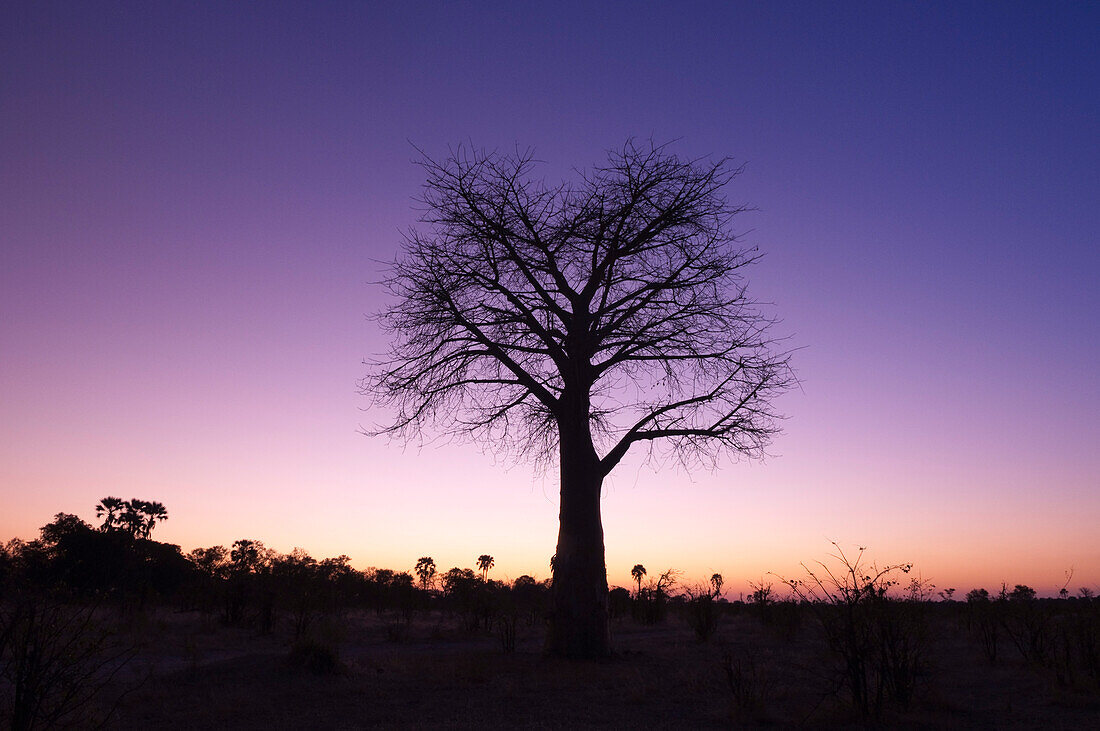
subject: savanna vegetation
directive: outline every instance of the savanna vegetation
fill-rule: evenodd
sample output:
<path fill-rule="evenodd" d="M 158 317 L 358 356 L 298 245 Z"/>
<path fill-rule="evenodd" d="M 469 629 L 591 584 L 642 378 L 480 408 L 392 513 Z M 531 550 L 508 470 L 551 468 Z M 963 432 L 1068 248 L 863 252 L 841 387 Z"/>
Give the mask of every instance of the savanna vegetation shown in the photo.
<path fill-rule="evenodd" d="M 840 548 L 796 577 L 759 579 L 748 595 L 729 602 L 721 574 L 692 584 L 674 569 L 650 573 L 640 563 L 632 568 L 632 586 L 611 588 L 606 598 L 615 654 L 602 661 L 570 661 L 544 652 L 552 582 L 524 575 L 510 581 L 489 577 L 496 559 L 484 553 L 469 567 L 439 571 L 429 555 L 408 569 L 354 569 L 347 556 L 317 559 L 300 549 L 284 555 L 251 538 L 186 552 L 151 537 L 168 512 L 160 503 L 106 497 L 96 508 L 97 526 L 59 512 L 34 541 L 11 540 L 0 548 L 0 721 L 14 729 L 107 727 L 504 726 L 565 727 L 611 725 L 718 727 L 732 725 L 1091 726 L 1100 718 L 1100 602 L 1087 586 L 1042 599 L 1027 585 L 960 592 L 933 587 L 906 564 L 874 565 L 863 554 Z"/>

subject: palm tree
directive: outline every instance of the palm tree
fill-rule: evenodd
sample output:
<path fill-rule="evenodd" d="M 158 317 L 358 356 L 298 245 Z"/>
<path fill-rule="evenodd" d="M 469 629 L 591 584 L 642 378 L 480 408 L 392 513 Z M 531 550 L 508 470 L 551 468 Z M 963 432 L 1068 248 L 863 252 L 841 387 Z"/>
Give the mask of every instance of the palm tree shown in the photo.
<path fill-rule="evenodd" d="M 252 573 L 259 567 L 264 546 L 261 541 L 249 539 L 241 539 L 234 542 L 230 554 L 230 558 L 235 570 L 245 573 Z"/>
<path fill-rule="evenodd" d="M 428 589 L 436 572 L 436 565 L 434 561 L 431 557 L 422 557 L 418 559 L 415 568 L 415 572 L 419 579 L 423 589 Z"/>
<path fill-rule="evenodd" d="M 714 597 L 717 598 L 721 596 L 724 580 L 723 576 L 719 573 L 714 573 L 711 578 L 710 582 L 713 592 Z"/>
<path fill-rule="evenodd" d="M 125 530 L 131 538 L 136 538 L 141 534 L 144 528 L 145 522 L 142 511 L 145 502 L 137 498 L 130 499 L 122 504 L 122 511 L 118 519 L 118 523 L 121 529 Z"/>
<path fill-rule="evenodd" d="M 161 503 L 157 501 L 142 501 L 141 511 L 145 516 L 141 532 L 143 538 L 149 538 L 152 530 L 158 520 L 168 520 L 168 514 L 165 506 Z"/>
<path fill-rule="evenodd" d="M 487 575 L 489 570 L 494 564 L 494 559 L 491 555 L 483 554 L 477 558 L 477 564 L 482 573 L 482 577 L 483 581 L 487 581 Z"/>
<path fill-rule="evenodd" d="M 636 596 L 640 596 L 642 578 L 646 575 L 647 571 L 643 565 L 637 564 L 632 568 L 631 573 L 637 584 L 637 592 Z"/>
<path fill-rule="evenodd" d="M 103 521 L 100 530 L 107 531 L 113 530 L 118 527 L 117 523 L 124 505 L 124 501 L 121 498 L 108 496 L 104 498 L 96 505 L 95 509 L 97 518 L 102 517 Z"/>

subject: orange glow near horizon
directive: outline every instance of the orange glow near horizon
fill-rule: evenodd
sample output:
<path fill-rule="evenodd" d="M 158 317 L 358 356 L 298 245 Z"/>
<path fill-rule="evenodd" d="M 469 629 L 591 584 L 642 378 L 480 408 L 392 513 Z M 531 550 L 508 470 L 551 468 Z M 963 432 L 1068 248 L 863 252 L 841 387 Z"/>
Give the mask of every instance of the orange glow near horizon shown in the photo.
<path fill-rule="evenodd" d="M 729 599 L 749 592 L 748 582 L 771 582 L 783 594 L 782 579 L 804 578 L 802 563 L 828 562 L 834 539 L 850 554 L 866 545 L 868 560 L 881 565 L 912 562 L 918 575 L 942 589 L 1000 588 L 1001 582 L 1029 584 L 1044 594 L 1055 594 L 1072 568 L 1071 591 L 1100 584 L 1100 549 L 1092 519 L 1100 505 L 1076 511 L 1054 511 L 1026 491 L 990 504 L 976 497 L 953 501 L 954 513 L 943 512 L 936 501 L 949 496 L 927 489 L 928 503 L 895 507 L 901 519 L 888 519 L 872 501 L 874 485 L 851 480 L 839 486 L 808 479 L 791 456 L 763 464 L 732 464 L 714 473 L 687 475 L 626 463 L 607 480 L 603 504 L 609 584 L 631 587 L 630 567 L 643 563 L 650 579 L 666 569 L 677 569 L 684 585 L 706 582 L 714 572 L 723 574 Z M 373 467 L 329 471 L 324 492 L 307 490 L 306 465 L 325 456 L 298 452 L 296 458 L 258 468 L 219 459 L 179 461 L 174 480 L 133 480 L 147 488 L 120 489 L 114 479 L 89 479 L 70 504 L 59 505 L 45 488 L 0 519 L 0 532 L 29 539 L 56 512 L 73 512 L 94 523 L 94 503 L 107 494 L 162 500 L 171 518 L 157 527 L 153 537 L 188 549 L 254 538 L 283 553 L 300 546 L 317 558 L 348 554 L 356 568 L 376 567 L 410 571 L 420 555 L 432 555 L 441 573 L 453 566 L 474 568 L 476 556 L 487 552 L 497 559 L 491 577 L 510 580 L 525 573 L 544 580 L 557 535 L 555 475 L 535 477 L 524 467 L 497 464 L 467 445 L 406 451 L 352 434 Z M 213 473 L 242 487 L 231 489 L 191 487 L 211 483 Z M 894 502 L 919 488 L 902 484 L 894 496 L 879 494 L 877 499 Z"/>

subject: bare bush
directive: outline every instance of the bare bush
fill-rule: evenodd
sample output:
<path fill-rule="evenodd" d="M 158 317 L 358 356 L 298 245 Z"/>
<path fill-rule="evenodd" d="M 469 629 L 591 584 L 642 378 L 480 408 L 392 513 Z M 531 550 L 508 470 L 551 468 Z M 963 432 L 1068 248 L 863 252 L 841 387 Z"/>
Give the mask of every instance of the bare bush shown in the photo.
<path fill-rule="evenodd" d="M 864 717 L 879 717 L 887 700 L 908 706 L 912 698 L 918 673 L 924 666 L 927 634 L 924 597 L 927 592 L 909 593 L 910 599 L 903 601 L 889 595 L 890 589 L 899 583 L 898 576 L 910 572 L 911 564 L 894 564 L 881 568 L 864 560 L 864 547 L 851 560 L 835 542 L 836 553 L 830 555 L 836 562 L 835 569 L 820 561 L 814 571 L 803 564 L 809 578 L 787 581 L 794 595 L 814 612 L 824 632 L 827 645 L 840 662 L 841 687 L 847 687 L 853 707 Z"/>
<path fill-rule="evenodd" d="M 513 613 L 506 613 L 499 616 L 497 622 L 498 636 L 501 642 L 502 651 L 507 654 L 514 653 L 515 649 L 517 616 Z"/>
<path fill-rule="evenodd" d="M 639 591 L 635 599 L 635 618 L 644 624 L 653 624 L 663 621 L 666 615 L 668 602 L 672 591 L 675 587 L 680 576 L 681 571 L 671 568 L 661 574 L 656 580 L 652 580 Z"/>
<path fill-rule="evenodd" d="M 751 654 L 727 649 L 723 654 L 720 664 L 730 692 L 735 717 L 743 717 L 747 715 L 759 716 L 766 707 L 771 687 L 770 679 L 763 663 L 758 663 Z"/>
<path fill-rule="evenodd" d="M 0 607 L 0 717 L 15 730 L 77 726 L 88 727 L 105 722 L 121 698 L 121 693 L 109 698 L 108 689 L 115 677 L 136 654 L 136 645 L 125 640 L 98 614 L 95 606 L 68 604 L 56 598 L 39 594 L 23 594 L 8 598 Z"/>
<path fill-rule="evenodd" d="M 1007 594 L 1007 602 L 1003 604 L 1002 626 L 1006 634 L 1026 662 L 1038 665 L 1046 661 L 1049 650 L 1051 629 L 1051 613 L 1043 610 L 1036 598 L 1036 591 L 1032 588 L 1018 583 L 1013 590 Z"/>
<path fill-rule="evenodd" d="M 340 647 L 343 642 L 345 631 L 342 623 L 331 617 L 325 617 L 311 624 L 295 637 L 288 659 L 291 665 L 303 668 L 316 675 L 330 675 L 340 673 L 345 669 L 340 657 Z"/>
<path fill-rule="evenodd" d="M 991 663 L 997 662 L 1001 621 L 999 604 L 995 605 L 986 589 L 973 589 L 966 596 L 967 603 L 966 620 L 966 625 L 977 641 L 986 659 Z"/>
<path fill-rule="evenodd" d="M 686 599 L 686 618 L 696 637 L 699 642 L 705 642 L 711 638 L 717 630 L 719 614 L 719 608 L 716 598 L 716 585 L 697 585 L 685 588 L 683 595 Z"/>

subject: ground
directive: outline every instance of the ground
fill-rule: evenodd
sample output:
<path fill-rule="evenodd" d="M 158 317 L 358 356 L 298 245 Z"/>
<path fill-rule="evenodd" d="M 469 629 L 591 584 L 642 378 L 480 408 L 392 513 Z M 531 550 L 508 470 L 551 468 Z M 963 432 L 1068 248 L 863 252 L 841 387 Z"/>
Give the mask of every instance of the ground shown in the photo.
<path fill-rule="evenodd" d="M 1093 689 L 1063 688 L 1041 670 L 1010 656 L 990 665 L 963 627 L 944 618 L 931 625 L 927 655 L 909 708 L 887 707 L 875 722 L 862 721 L 851 709 L 827 651 L 812 628 L 780 623 L 767 627 L 749 610 L 724 612 L 715 635 L 702 644 L 678 615 L 656 625 L 640 625 L 625 617 L 613 622 L 615 656 L 605 662 L 571 662 L 545 658 L 541 652 L 542 626 L 519 620 L 515 652 L 506 654 L 496 633 L 463 630 L 458 619 L 438 612 L 420 612 L 405 623 L 400 616 L 358 611 L 320 628 L 313 652 L 300 646 L 294 655 L 288 628 L 266 636 L 249 629 L 222 627 L 214 617 L 163 610 L 148 616 L 135 628 L 144 638 L 141 651 L 112 689 L 127 692 L 110 717 L 109 728 L 249 729 L 453 727 L 583 728 L 588 727 L 701 728 L 776 726 L 930 728 L 1100 728 L 1100 696 Z"/>

